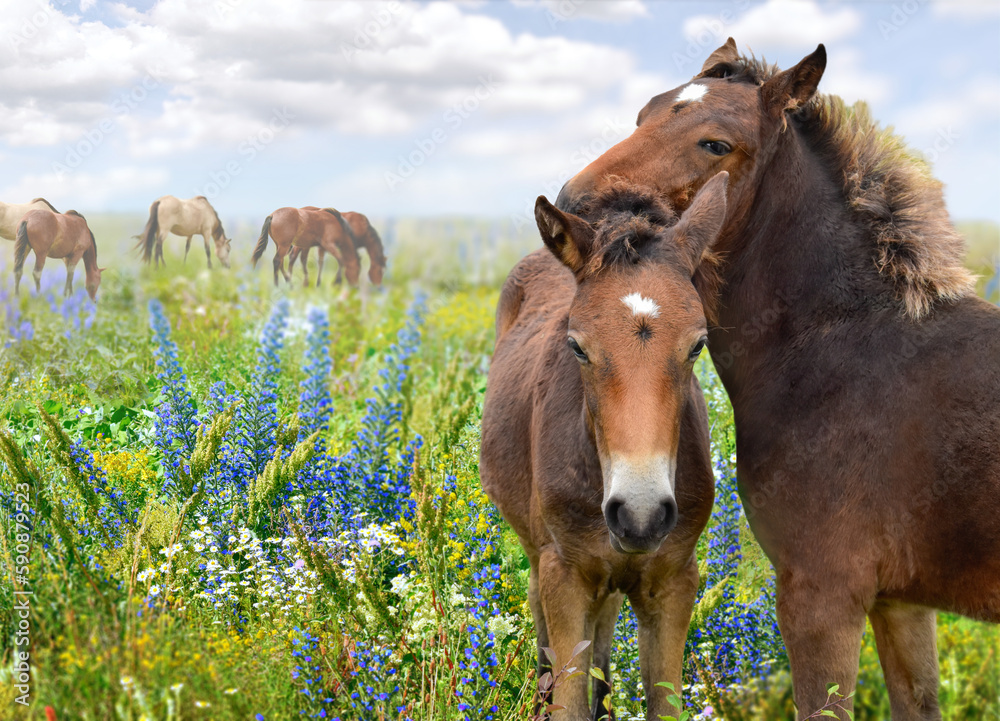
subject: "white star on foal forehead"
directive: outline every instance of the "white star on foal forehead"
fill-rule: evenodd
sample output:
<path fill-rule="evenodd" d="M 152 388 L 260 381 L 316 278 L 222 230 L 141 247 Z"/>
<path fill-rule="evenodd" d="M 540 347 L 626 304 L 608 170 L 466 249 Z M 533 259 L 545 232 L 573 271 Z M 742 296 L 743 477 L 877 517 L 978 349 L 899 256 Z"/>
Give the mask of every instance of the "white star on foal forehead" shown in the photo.
<path fill-rule="evenodd" d="M 701 101 L 708 90 L 707 86 L 700 84 L 694 83 L 685 87 L 679 94 L 675 102 L 697 101 Z"/>
<path fill-rule="evenodd" d="M 620 299 L 632 312 L 636 316 L 643 315 L 647 315 L 654 318 L 659 316 L 659 307 L 656 302 L 649 298 L 647 298 L 636 292 L 624 296 Z"/>

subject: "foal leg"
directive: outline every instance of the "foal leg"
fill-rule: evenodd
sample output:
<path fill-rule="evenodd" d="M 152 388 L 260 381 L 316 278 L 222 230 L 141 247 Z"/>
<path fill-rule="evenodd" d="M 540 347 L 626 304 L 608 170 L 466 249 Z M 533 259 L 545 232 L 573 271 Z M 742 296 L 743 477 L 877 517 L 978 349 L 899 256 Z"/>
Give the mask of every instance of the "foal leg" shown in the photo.
<path fill-rule="evenodd" d="M 613 721 L 614 715 L 610 708 L 605 708 L 605 699 L 610 696 L 611 671 L 610 667 L 612 646 L 616 624 L 624 598 L 622 593 L 614 593 L 609 595 L 603 606 L 599 609 L 595 617 L 593 651 L 593 666 L 600 669 L 606 681 L 594 678 L 592 685 L 592 721 L 608 720 Z"/>
<path fill-rule="evenodd" d="M 838 693 L 845 697 L 854 690 L 858 671 L 861 641 L 864 631 L 865 611 L 858 597 L 847 585 L 846 576 L 832 572 L 822 578 L 825 568 L 812 573 L 783 569 L 778 571 L 777 605 L 778 624 L 787 649 L 792 674 L 794 697 L 799 719 L 805 719 L 828 703 L 828 688 L 832 683 L 839 686 Z M 843 708 L 853 710 L 853 698 L 840 703 Z M 845 712 L 835 709 L 839 719 L 845 721 L 849 718 Z"/>
<path fill-rule="evenodd" d="M 541 678 L 546 673 L 552 670 L 548 659 L 543 650 L 550 643 L 542 605 L 539 583 L 538 558 L 532 558 L 531 563 L 528 592 L 528 600 L 535 627 L 537 642 L 537 678 Z M 533 713 L 533 717 L 541 715 L 545 705 L 549 702 L 548 695 L 543 697 L 539 692 Z"/>
<path fill-rule="evenodd" d="M 193 235 L 189 235 L 186 239 L 184 258 L 183 263 L 186 264 L 186 262 L 192 241 Z"/>
<path fill-rule="evenodd" d="M 680 697 L 683 689 L 682 680 L 683 654 L 692 611 L 699 586 L 699 577 L 696 560 L 692 558 L 688 565 L 675 574 L 663 573 L 651 573 L 644 579 L 638 591 L 629 596 L 637 617 L 640 667 L 647 703 L 647 720 L 654 721 L 667 715 L 679 718 L 682 711 L 667 700 L 671 693 L 667 688 L 655 684 L 666 682 L 673 684 L 675 694 Z"/>
<path fill-rule="evenodd" d="M 938 657 L 936 645 L 936 613 L 931 609 L 899 603 L 879 602 L 869 613 L 889 696 L 893 721 L 940 721 L 941 715 L 938 703 Z"/>
<path fill-rule="evenodd" d="M 576 569 L 568 565 L 553 551 L 543 551 L 540 558 L 539 571 L 540 594 L 550 645 L 555 654 L 555 666 L 552 670 L 554 681 L 551 703 L 565 708 L 551 712 L 551 721 L 585 721 L 590 715 L 588 700 L 588 683 L 591 648 L 587 648 L 576 657 L 572 656 L 574 649 L 582 640 L 587 640 L 587 615 L 595 590 L 582 579 Z M 562 670 L 568 667 L 574 667 L 585 672 L 568 677 Z"/>

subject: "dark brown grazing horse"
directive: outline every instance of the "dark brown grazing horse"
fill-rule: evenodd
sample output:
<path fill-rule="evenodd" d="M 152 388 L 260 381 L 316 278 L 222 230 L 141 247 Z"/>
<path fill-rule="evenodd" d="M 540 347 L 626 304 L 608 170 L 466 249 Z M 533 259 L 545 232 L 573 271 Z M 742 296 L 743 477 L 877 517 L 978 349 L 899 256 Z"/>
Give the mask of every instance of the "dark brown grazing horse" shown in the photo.
<path fill-rule="evenodd" d="M 828 684 L 837 683 L 844 694 L 854 689 L 866 613 L 871 621 L 895 719 L 939 719 L 935 608 L 1000 622 L 1000 310 L 973 295 L 972 279 L 962 266 L 963 242 L 948 219 L 940 184 L 896 136 L 876 126 L 862 103 L 848 109 L 839 98 L 814 94 L 827 62 L 823 45 L 787 72 L 739 54 L 732 39 L 712 54 L 694 81 L 653 98 L 639 114 L 637 130 L 569 181 L 558 198 L 562 209 L 574 209 L 620 178 L 654 187 L 681 209 L 700 186 L 722 168 L 730 172 L 728 215 L 714 250 L 724 259 L 716 314 L 709 332 L 711 354 L 735 411 L 739 490 L 751 527 L 777 570 L 778 620 L 790 658 L 796 703 L 802 717 L 823 706 Z"/>
<path fill-rule="evenodd" d="M 23 215 L 16 234 L 14 271 L 16 292 L 18 292 L 25 259 L 29 251 L 33 251 L 36 259 L 33 275 L 36 290 L 40 290 L 40 279 L 46 257 L 64 259 L 67 270 L 67 278 L 63 294 L 68 295 L 72 292 L 74 270 L 82 257 L 86 273 L 85 285 L 90 298 L 96 301 L 96 294 L 101 282 L 101 274 L 104 269 L 97 266 L 97 251 L 95 239 L 83 216 L 73 209 L 61 214 L 47 209 L 35 209 Z"/>
<path fill-rule="evenodd" d="M 261 232 L 253 252 L 252 260 L 255 267 L 266 249 L 268 237 L 273 238 L 276 248 L 274 263 L 274 282 L 277 287 L 279 270 L 289 284 L 292 276 L 284 269 L 284 258 L 293 248 L 306 251 L 312 247 L 318 247 L 334 256 L 344 268 L 348 282 L 355 287 L 358 283 L 360 272 L 360 263 L 350 228 L 340 212 L 332 208 L 321 209 L 310 206 L 299 209 L 288 207 L 278 209 L 265 219 Z M 302 262 L 305 285 L 309 285 L 306 256 L 302 255 Z"/>
<path fill-rule="evenodd" d="M 706 408 L 692 366 L 707 342 L 698 271 L 704 250 L 715 237 L 725 214 L 725 172 L 700 192 L 675 226 L 673 210 L 650 191 L 624 185 L 608 188 L 588 209 L 601 219 L 593 225 L 538 198 L 535 217 L 548 250 L 538 250 L 517 264 L 504 283 L 497 309 L 496 342 L 483 414 L 480 471 L 484 489 L 517 534 L 530 562 L 529 601 L 538 637 L 539 677 L 545 670 L 544 646 L 554 649 L 557 665 L 582 668 L 584 673 L 556 684 L 550 702 L 566 708 L 551 714 L 554 721 L 582 721 L 603 716 L 607 684 L 595 679 L 593 704 L 588 704 L 588 670 L 592 661 L 610 681 L 611 642 L 623 597 L 627 594 L 638 618 L 641 668 L 649 721 L 678 714 L 657 682 L 671 682 L 680 693 L 684 643 L 699 582 L 695 550 L 697 541 L 710 515 L 714 497 Z M 592 644 L 573 659 L 574 649 L 585 640 Z"/>
<path fill-rule="evenodd" d="M 351 230 L 356 250 L 366 249 L 369 257 L 369 280 L 376 285 L 381 285 L 385 267 L 387 263 L 382 242 L 377 232 L 364 214 L 349 211 L 341 213 Z M 290 267 L 293 267 L 301 252 L 303 267 L 305 267 L 310 248 L 293 247 L 289 260 Z M 317 288 L 320 284 L 325 252 L 321 247 L 318 252 Z M 342 277 L 342 269 L 338 263 L 338 269 L 334 284 L 340 284 Z M 316 209 L 315 206 L 307 206 L 306 209 Z"/>

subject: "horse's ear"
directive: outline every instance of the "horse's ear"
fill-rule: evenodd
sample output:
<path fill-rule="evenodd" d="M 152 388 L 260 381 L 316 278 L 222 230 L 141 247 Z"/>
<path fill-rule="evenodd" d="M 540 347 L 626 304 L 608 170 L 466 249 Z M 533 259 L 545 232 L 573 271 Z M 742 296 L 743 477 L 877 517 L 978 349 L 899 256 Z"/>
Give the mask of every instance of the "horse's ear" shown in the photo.
<path fill-rule="evenodd" d="M 711 54 L 705 62 L 702 68 L 701 75 L 707 75 L 714 74 L 710 72 L 718 66 L 728 66 L 736 62 L 740 58 L 735 40 L 730 36 L 725 43 Z M 721 75 L 725 73 L 718 73 Z"/>
<path fill-rule="evenodd" d="M 696 271 L 706 250 L 708 250 L 719 234 L 726 214 L 726 193 L 729 176 L 728 171 L 721 171 L 710 179 L 698 192 L 692 202 L 682 215 L 674 230 L 674 238 L 677 243 L 686 249 L 692 274 Z"/>
<path fill-rule="evenodd" d="M 580 217 L 561 211 L 553 205 L 543 196 L 539 196 L 535 205 L 535 218 L 544 243 L 560 261 L 576 274 L 583 269 L 589 258 L 592 251 L 595 233 L 592 227 Z"/>
<path fill-rule="evenodd" d="M 762 85 L 761 92 L 765 106 L 772 116 L 779 117 L 786 111 L 795 109 L 806 103 L 815 93 L 826 66 L 827 57 L 824 45 L 820 43 L 816 50 L 802 60 L 795 66 L 774 76 Z"/>

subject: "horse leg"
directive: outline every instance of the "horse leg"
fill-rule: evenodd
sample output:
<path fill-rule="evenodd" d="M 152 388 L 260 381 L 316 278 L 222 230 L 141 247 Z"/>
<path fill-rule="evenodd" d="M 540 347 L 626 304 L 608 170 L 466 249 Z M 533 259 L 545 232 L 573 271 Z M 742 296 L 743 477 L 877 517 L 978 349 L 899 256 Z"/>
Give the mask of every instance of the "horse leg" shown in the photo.
<path fill-rule="evenodd" d="M 40 292 L 40 281 L 46 256 L 36 253 L 35 258 L 35 265 L 32 273 L 36 289 L 36 292 Z"/>
<path fill-rule="evenodd" d="M 318 250 L 318 262 L 317 260 L 318 267 L 316 287 L 320 287 L 321 283 L 321 279 L 322 271 L 325 255 L 325 251 L 320 247 Z"/>
<path fill-rule="evenodd" d="M 671 690 L 655 684 L 667 682 L 673 685 L 675 694 L 680 697 L 682 693 L 682 673 L 684 646 L 699 584 L 699 578 L 696 561 L 692 559 L 688 565 L 675 574 L 651 573 L 644 579 L 639 589 L 628 596 L 637 615 L 640 669 L 647 702 L 647 717 L 650 721 L 668 716 L 679 718 L 682 710 L 668 701 Z"/>
<path fill-rule="evenodd" d="M 283 257 L 280 252 L 281 251 L 277 249 L 273 260 L 274 282 L 275 287 L 278 287 L 279 283 L 278 276 L 280 268 L 283 274 L 283 268 L 280 267 L 283 263 Z"/>
<path fill-rule="evenodd" d="M 548 633 L 540 595 L 538 563 L 538 558 L 531 558 L 528 592 L 528 600 L 535 627 L 537 642 L 537 678 L 541 678 L 544 674 L 552 670 L 548 659 L 543 650 L 549 643 Z M 539 693 L 536 698 L 536 702 L 532 717 L 540 716 L 548 700 L 547 695 Z"/>
<path fill-rule="evenodd" d="M 861 641 L 864 631 L 865 611 L 859 600 L 860 595 L 847 586 L 848 575 L 836 572 L 834 568 L 820 566 L 815 572 L 804 572 L 797 569 L 778 569 L 777 612 L 779 628 L 787 649 L 791 670 L 795 703 L 798 710 L 798 719 L 804 719 L 836 699 L 829 696 L 829 685 L 838 684 L 838 695 L 846 697 L 854 691 L 858 671 Z M 853 699 L 843 698 L 838 707 L 829 709 L 842 721 L 850 719 L 845 709 L 853 711 Z"/>
<path fill-rule="evenodd" d="M 67 271 L 67 277 L 64 292 L 64 296 L 68 296 L 72 293 L 73 285 L 73 278 L 77 261 L 74 259 L 67 259 L 65 263 Z"/>
<path fill-rule="evenodd" d="M 308 267 L 308 248 L 301 250 L 300 256 L 302 269 L 304 277 L 304 287 L 309 288 Z M 289 264 L 294 267 L 294 258 Z"/>
<path fill-rule="evenodd" d="M 941 713 L 938 704 L 938 657 L 936 643 L 936 613 L 931 609 L 899 603 L 880 602 L 868 613 L 875 635 L 878 654 L 890 700 L 893 721 L 940 721 Z"/>
<path fill-rule="evenodd" d="M 342 282 L 342 265 L 338 260 L 338 268 L 334 283 L 336 285 L 340 285 Z"/>
<path fill-rule="evenodd" d="M 212 268 L 211 254 L 211 250 L 209 241 L 208 237 L 203 234 L 204 247 L 205 249 L 207 260 L 209 270 Z"/>
<path fill-rule="evenodd" d="M 575 647 L 584 640 L 591 640 L 587 633 L 587 615 L 594 593 L 592 586 L 584 580 L 576 569 L 565 563 L 554 551 L 543 551 L 540 558 L 539 577 L 540 595 L 551 648 L 555 655 L 551 703 L 564 708 L 551 712 L 551 721 L 581 721 L 589 716 L 588 689 L 589 668 L 592 650 L 589 646 L 574 658 Z M 585 673 L 569 676 L 565 670 L 572 666 Z"/>
<path fill-rule="evenodd" d="M 592 701 L 592 721 L 608 720 L 613 721 L 614 715 L 610 708 L 610 702 L 605 708 L 605 699 L 610 697 L 611 671 L 610 667 L 612 646 L 616 624 L 624 597 L 621 593 L 614 593 L 609 595 L 604 604 L 598 612 L 595 619 L 593 651 L 593 666 L 600 669 L 603 673 L 605 681 L 593 678 Z"/>
<path fill-rule="evenodd" d="M 158 269 L 161 263 L 162 263 L 165 268 L 165 262 L 163 254 L 163 244 L 164 236 L 157 236 L 156 242 L 155 253 L 155 264 Z"/>
<path fill-rule="evenodd" d="M 186 266 L 186 261 L 189 252 L 193 237 L 192 235 L 188 235 L 186 239 L 184 258 L 183 262 Z"/>

